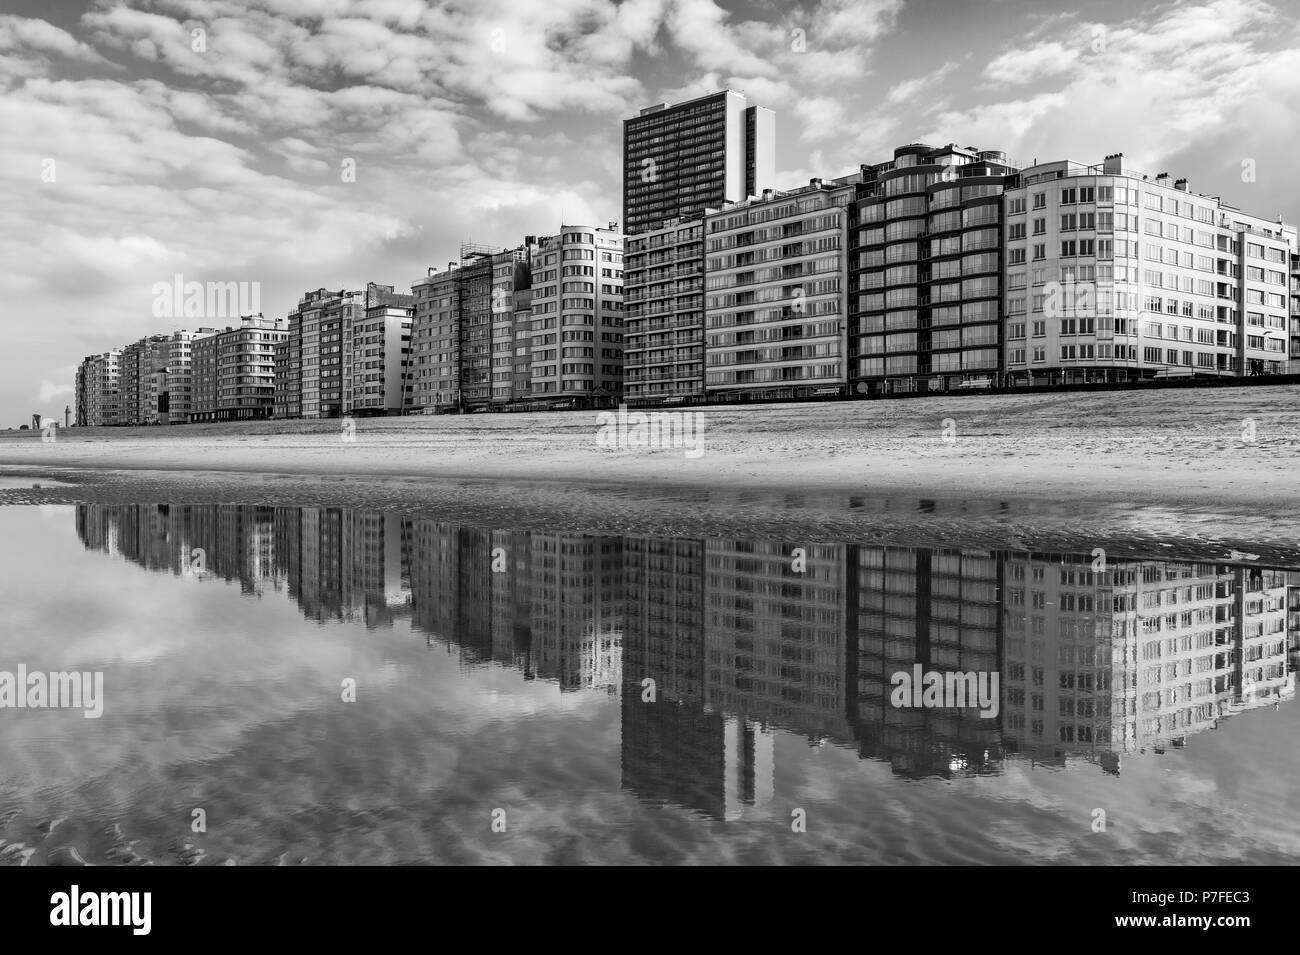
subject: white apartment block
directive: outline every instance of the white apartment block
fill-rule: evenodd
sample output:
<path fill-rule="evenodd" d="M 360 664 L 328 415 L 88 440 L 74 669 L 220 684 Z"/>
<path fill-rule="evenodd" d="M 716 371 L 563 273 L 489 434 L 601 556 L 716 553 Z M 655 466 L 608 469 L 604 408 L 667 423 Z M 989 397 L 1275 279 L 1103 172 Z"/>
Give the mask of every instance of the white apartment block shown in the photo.
<path fill-rule="evenodd" d="M 830 181 L 813 179 L 808 186 L 788 192 L 765 190 L 761 197 L 710 210 L 705 219 L 705 268 L 706 392 L 712 397 L 791 398 L 843 393 L 846 381 L 847 206 L 852 199 L 857 175 Z"/>
<path fill-rule="evenodd" d="M 392 286 L 382 286 L 372 283 L 367 286 L 364 309 L 344 324 L 342 388 L 342 413 L 352 415 L 398 415 L 402 413 L 407 381 L 413 307 L 413 298 L 408 294 L 395 293 Z"/>
<path fill-rule="evenodd" d="M 558 235 L 540 238 L 532 273 L 530 361 L 532 400 L 561 405 L 616 402 L 622 395 L 623 361 L 623 235 L 614 229 L 566 224 Z"/>
<path fill-rule="evenodd" d="M 192 332 L 184 330 L 177 331 L 168 337 L 166 344 L 165 370 L 162 383 L 155 382 L 155 389 L 161 387 L 165 400 L 160 395 L 154 399 L 158 423 L 167 424 L 180 424 L 188 422 L 193 400 L 192 346 L 195 341 L 216 333 L 217 329 L 204 327 Z"/>
<path fill-rule="evenodd" d="M 1186 180 L 1144 176 L 1126 169 L 1119 153 L 1094 166 L 1061 161 L 1027 167 L 1005 197 L 1005 376 L 1010 384 L 1055 384 L 1119 381 L 1191 375 L 1242 376 L 1285 372 L 1288 353 L 1288 269 L 1297 238 L 1295 227 L 1243 213 L 1219 199 L 1191 193 Z"/>

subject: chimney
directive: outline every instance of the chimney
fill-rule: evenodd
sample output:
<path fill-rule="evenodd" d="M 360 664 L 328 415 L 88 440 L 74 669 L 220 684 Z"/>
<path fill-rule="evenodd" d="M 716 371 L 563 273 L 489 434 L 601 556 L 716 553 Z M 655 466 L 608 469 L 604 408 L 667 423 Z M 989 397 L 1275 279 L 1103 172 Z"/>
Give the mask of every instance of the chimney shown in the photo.
<path fill-rule="evenodd" d="M 811 178 L 809 182 L 810 186 L 819 188 L 822 186 L 823 180 L 820 178 Z"/>
<path fill-rule="evenodd" d="M 1181 191 L 1188 192 L 1188 180 L 1185 178 L 1179 178 L 1174 183 L 1174 188 Z"/>
<path fill-rule="evenodd" d="M 1107 155 L 1104 160 L 1103 167 L 1103 173 L 1107 175 L 1123 175 L 1123 152 L 1119 153 Z"/>

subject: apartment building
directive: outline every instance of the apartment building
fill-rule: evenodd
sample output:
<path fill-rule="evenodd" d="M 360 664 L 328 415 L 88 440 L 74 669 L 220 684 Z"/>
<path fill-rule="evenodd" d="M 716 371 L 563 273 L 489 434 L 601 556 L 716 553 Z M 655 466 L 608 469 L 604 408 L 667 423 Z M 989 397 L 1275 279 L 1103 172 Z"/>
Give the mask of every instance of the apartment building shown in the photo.
<path fill-rule="evenodd" d="M 699 218 L 707 208 L 719 208 L 726 202 L 741 201 L 774 185 L 775 159 L 775 118 L 771 110 L 750 104 L 742 93 L 725 89 L 673 105 L 657 104 L 641 110 L 638 116 L 624 120 L 623 171 L 624 232 L 629 235 L 659 228 L 672 219 Z"/>
<path fill-rule="evenodd" d="M 189 418 L 190 422 L 203 422 L 270 418 L 273 412 L 275 387 L 275 347 L 289 335 L 287 318 L 266 318 L 259 314 L 241 317 L 240 324 L 195 340 L 191 350 L 192 403 Z"/>
<path fill-rule="evenodd" d="M 430 270 L 429 274 L 412 284 L 412 295 L 415 302 L 411 346 L 412 376 L 406 402 L 407 413 L 457 409 L 459 404 L 460 354 L 458 287 L 457 270 L 453 262 L 446 271 Z"/>
<path fill-rule="evenodd" d="M 892 161 L 864 167 L 851 209 L 848 380 L 852 393 L 864 395 L 944 390 L 992 385 L 1000 364 L 1002 281 L 1002 194 L 1014 171 L 1001 151 L 919 144 L 897 147 Z"/>
<path fill-rule="evenodd" d="M 343 344 L 342 412 L 351 415 L 401 415 L 408 381 L 410 345 L 414 298 L 408 294 L 394 292 L 393 286 L 369 283 L 365 292 L 365 304 L 361 314 L 345 324 Z M 287 341 L 277 359 L 287 363 L 290 359 Z"/>
<path fill-rule="evenodd" d="M 130 425 L 157 424 L 159 419 L 157 407 L 159 380 L 156 376 L 158 371 L 166 367 L 169 335 L 156 334 L 144 337 L 123 347 L 121 354 L 119 371 L 120 393 L 120 423 Z"/>
<path fill-rule="evenodd" d="M 531 308 L 531 264 L 537 248 L 535 237 L 528 236 L 521 248 L 492 256 L 490 340 L 490 403 L 492 407 L 503 408 L 518 400 L 526 399 L 531 390 L 531 359 L 528 344 L 531 338 L 532 317 Z"/>
<path fill-rule="evenodd" d="M 304 307 L 311 303 L 313 294 L 318 294 L 324 290 L 317 290 L 317 293 L 306 293 L 288 314 L 287 319 L 288 336 L 286 340 L 277 344 L 274 358 L 275 370 L 275 388 L 273 406 L 273 417 L 282 419 L 302 417 L 302 319 Z"/>
<path fill-rule="evenodd" d="M 706 393 L 712 399 L 819 397 L 843 393 L 846 381 L 846 235 L 848 208 L 859 175 L 836 180 L 812 179 L 809 185 L 789 192 L 765 191 L 761 197 L 710 211 L 705 218 Z"/>
<path fill-rule="evenodd" d="M 667 226 L 626 238 L 624 266 L 625 309 L 624 346 L 624 395 L 628 404 L 648 404 L 700 400 L 704 395 L 704 352 L 705 348 L 704 303 L 704 219 L 672 220 Z"/>
<path fill-rule="evenodd" d="M 1290 340 L 1288 372 L 1292 374 L 1300 374 L 1300 252 L 1293 252 L 1290 258 Z"/>
<path fill-rule="evenodd" d="M 365 292 L 359 291 L 319 289 L 305 294 L 298 306 L 298 334 L 296 339 L 291 339 L 289 360 L 285 366 L 291 369 L 294 342 L 299 342 L 301 365 L 299 392 L 300 415 L 304 418 L 337 418 L 342 414 L 343 388 L 343 346 L 345 330 L 353 319 L 361 315 L 365 307 Z M 286 318 L 286 331 L 292 331 Z M 287 394 L 285 406 L 291 405 Z"/>
<path fill-rule="evenodd" d="M 528 408 L 532 392 L 532 366 L 531 347 L 533 320 L 532 305 L 532 254 L 518 261 L 514 270 L 515 282 L 509 305 L 511 316 L 510 403 L 517 408 Z M 525 243 L 535 252 L 535 239 L 529 236 Z"/>
<path fill-rule="evenodd" d="M 112 349 L 101 354 L 87 356 L 79 366 L 76 382 L 76 394 L 77 420 L 79 426 L 111 426 L 127 423 L 122 416 L 122 403 L 120 389 L 120 365 L 122 349 Z"/>
<path fill-rule="evenodd" d="M 444 271 L 433 270 L 412 285 L 414 315 L 411 331 L 411 375 L 406 404 L 407 412 L 435 413 L 471 411 L 505 407 L 528 395 L 531 328 L 529 285 L 536 241 L 531 235 L 516 249 L 469 243 L 462 245 L 460 262 L 450 262 Z"/>
<path fill-rule="evenodd" d="M 1121 153 L 1092 166 L 1062 160 L 1026 168 L 1006 194 L 1006 307 L 1005 374 L 1009 384 L 1050 384 L 1121 381 L 1180 376 L 1243 376 L 1284 372 L 1288 356 L 1288 274 L 1296 240 L 1295 227 L 1249 215 L 1215 198 L 1191 192 L 1186 179 L 1142 175 L 1126 167 Z"/>
<path fill-rule="evenodd" d="M 530 309 L 532 328 L 529 347 L 532 403 L 558 407 L 589 407 L 615 404 L 622 398 L 623 372 L 623 236 L 612 222 L 607 228 L 565 224 L 559 234 L 540 239 L 534 260 Z"/>
<path fill-rule="evenodd" d="M 73 401 L 75 426 L 84 426 L 88 424 L 89 417 L 88 410 L 88 374 L 90 358 L 86 357 L 78 366 L 74 374 L 74 396 Z"/>
<path fill-rule="evenodd" d="M 159 351 L 158 366 L 154 373 L 150 388 L 150 404 L 151 424 L 187 424 L 192 407 L 193 388 L 192 351 L 194 342 L 217 332 L 216 328 L 202 327 L 194 331 L 179 330 L 167 336 Z"/>

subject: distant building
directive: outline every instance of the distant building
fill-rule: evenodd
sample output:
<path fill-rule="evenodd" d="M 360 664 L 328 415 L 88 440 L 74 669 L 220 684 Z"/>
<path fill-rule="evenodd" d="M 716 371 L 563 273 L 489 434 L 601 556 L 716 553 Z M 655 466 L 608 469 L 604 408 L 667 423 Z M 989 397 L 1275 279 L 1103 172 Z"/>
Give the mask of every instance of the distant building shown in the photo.
<path fill-rule="evenodd" d="M 344 330 L 365 308 L 364 292 L 343 290 L 333 292 L 322 289 L 308 295 L 306 301 L 301 304 L 301 413 L 303 418 L 338 418 L 342 411 L 342 374 Z"/>
<path fill-rule="evenodd" d="M 157 424 L 182 424 L 188 422 L 192 406 L 193 386 L 192 361 L 192 350 L 194 341 L 216 333 L 217 328 L 203 327 L 193 331 L 179 330 L 166 337 L 159 369 L 155 373 L 151 391 L 151 410 Z"/>
<path fill-rule="evenodd" d="M 367 286 L 363 311 L 345 323 L 343 345 L 342 409 L 345 414 L 372 415 L 398 415 L 402 413 L 405 390 L 408 383 L 408 369 L 414 300 L 412 295 L 394 292 L 393 287 L 371 283 Z M 288 342 L 282 346 L 288 359 Z"/>
<path fill-rule="evenodd" d="M 130 425 L 157 424 L 156 393 L 152 389 L 156 387 L 155 373 L 166 366 L 168 335 L 157 334 L 147 336 L 127 345 L 122 349 L 119 370 L 120 392 L 120 423 Z"/>
<path fill-rule="evenodd" d="M 78 371 L 76 384 L 77 420 L 79 426 L 108 426 L 124 424 L 120 386 L 120 373 L 121 349 L 112 349 L 101 354 L 84 357 Z"/>
<path fill-rule="evenodd" d="M 266 318 L 260 315 L 241 317 L 240 324 L 198 339 L 192 343 L 192 403 L 189 420 L 193 422 L 264 419 L 272 417 L 275 391 L 275 346 L 288 338 L 287 318 Z"/>
<path fill-rule="evenodd" d="M 302 418 L 302 315 L 304 307 L 310 303 L 313 295 L 325 294 L 323 289 L 306 293 L 287 317 L 288 336 L 286 340 L 278 344 L 275 356 L 276 375 L 273 414 L 276 418 Z"/>
<path fill-rule="evenodd" d="M 775 184 L 775 118 L 771 110 L 750 104 L 741 92 L 723 90 L 673 105 L 659 104 L 642 109 L 638 115 L 624 121 L 623 231 L 629 235 L 659 228 L 674 219 L 699 218 L 705 209 L 748 198 Z"/>

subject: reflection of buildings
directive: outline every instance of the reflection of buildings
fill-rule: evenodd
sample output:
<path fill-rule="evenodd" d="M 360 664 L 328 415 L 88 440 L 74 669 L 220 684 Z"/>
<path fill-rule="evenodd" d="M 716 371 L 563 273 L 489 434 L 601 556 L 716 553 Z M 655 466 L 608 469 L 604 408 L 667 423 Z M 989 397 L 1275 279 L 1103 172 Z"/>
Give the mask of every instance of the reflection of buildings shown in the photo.
<path fill-rule="evenodd" d="M 1295 695 L 1287 664 L 1287 590 L 1284 572 L 1207 563 L 1109 561 L 1103 566 L 1081 556 L 1033 554 L 1007 558 L 1002 722 L 1007 746 L 1053 762 L 1079 755 L 1116 771 L 1120 755 L 1183 745 L 1186 738 L 1235 712 Z"/>
<path fill-rule="evenodd" d="M 725 721 L 722 714 L 705 709 L 705 677 L 706 673 L 704 584 L 705 546 L 702 540 L 629 537 L 624 540 L 626 615 L 623 652 L 622 725 L 622 786 L 647 799 L 687 806 L 715 819 L 726 817 L 726 772 Z"/>
<path fill-rule="evenodd" d="M 859 546 L 851 549 L 853 592 L 850 596 L 857 649 L 857 680 L 855 733 L 861 756 L 889 760 L 896 772 L 906 775 L 944 774 L 965 770 L 980 772 L 999 756 L 998 719 L 981 718 L 976 709 L 895 708 L 890 702 L 893 674 L 921 663 L 926 671 L 994 672 L 999 669 L 999 561 L 986 552 Z"/>
<path fill-rule="evenodd" d="M 76 529 L 84 545 L 175 576 L 193 574 L 199 548 L 204 576 L 238 582 L 243 594 L 286 591 L 308 618 L 390 626 L 401 617 L 468 666 L 508 666 L 569 691 L 597 688 L 621 695 L 623 787 L 645 799 L 689 807 L 714 819 L 733 819 L 762 808 L 780 788 L 781 734 L 854 747 L 862 758 L 887 761 L 896 773 L 911 777 L 995 771 L 1012 753 L 1054 765 L 1078 758 L 1118 772 L 1121 757 L 1183 745 L 1187 738 L 1240 711 L 1295 697 L 1288 652 L 1300 631 L 1300 575 L 1264 568 L 1173 561 L 1111 560 L 1103 567 L 1088 556 L 797 542 L 596 537 L 573 534 L 475 529 L 364 509 L 214 505 L 80 505 Z M 890 701 L 893 674 L 918 664 L 926 670 L 999 674 L 1001 707 L 996 718 L 982 718 L 977 708 L 895 708 Z"/>

